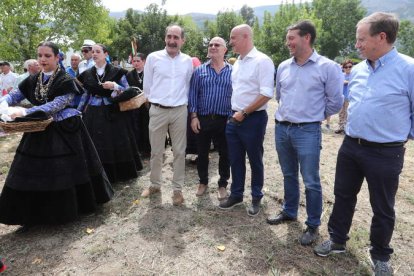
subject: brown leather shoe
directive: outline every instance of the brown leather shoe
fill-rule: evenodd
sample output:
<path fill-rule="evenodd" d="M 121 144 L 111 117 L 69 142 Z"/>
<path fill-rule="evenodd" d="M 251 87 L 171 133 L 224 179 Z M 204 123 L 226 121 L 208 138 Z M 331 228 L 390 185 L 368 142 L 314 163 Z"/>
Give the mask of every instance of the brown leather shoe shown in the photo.
<path fill-rule="evenodd" d="M 199 197 L 205 194 L 206 190 L 207 190 L 208 186 L 204 184 L 199 184 L 198 187 L 198 189 L 196 193 L 196 196 Z"/>
<path fill-rule="evenodd" d="M 152 187 L 151 186 L 145 189 L 144 190 L 140 196 L 145 198 L 157 193 L 160 193 L 161 192 L 160 188 Z"/>
<path fill-rule="evenodd" d="M 228 198 L 228 193 L 225 187 L 219 187 L 217 192 L 217 196 L 219 201 L 224 200 Z"/>
<path fill-rule="evenodd" d="M 173 194 L 172 198 L 173 202 L 174 207 L 175 206 L 179 206 L 183 204 L 184 200 L 183 196 L 181 191 L 174 191 Z"/>

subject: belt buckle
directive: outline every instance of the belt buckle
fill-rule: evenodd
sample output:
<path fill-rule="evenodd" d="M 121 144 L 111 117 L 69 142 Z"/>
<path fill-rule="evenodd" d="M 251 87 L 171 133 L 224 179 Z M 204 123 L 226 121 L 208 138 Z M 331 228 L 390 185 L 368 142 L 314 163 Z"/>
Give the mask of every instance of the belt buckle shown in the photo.
<path fill-rule="evenodd" d="M 358 144 L 361 145 L 362 145 L 361 142 L 361 138 L 357 138 L 358 140 Z"/>

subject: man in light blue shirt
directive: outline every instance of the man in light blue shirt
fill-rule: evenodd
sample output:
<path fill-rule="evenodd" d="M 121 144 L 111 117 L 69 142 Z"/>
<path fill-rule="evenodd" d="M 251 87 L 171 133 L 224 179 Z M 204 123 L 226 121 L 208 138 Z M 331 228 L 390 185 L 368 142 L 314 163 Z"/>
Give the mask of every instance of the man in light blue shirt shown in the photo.
<path fill-rule="evenodd" d="M 338 154 L 334 191 L 335 197 L 335 203 L 328 224 L 330 239 L 315 247 L 314 251 L 317 255 L 326 256 L 332 253 L 339 253 L 344 252 L 357 200 L 357 195 L 365 178 L 367 182 L 373 214 L 370 235 L 371 246 L 370 251 L 372 266 L 376 275 L 392 275 L 393 271 L 389 263 L 390 256 L 393 252 L 390 244 L 395 222 L 395 197 L 398 187 L 400 174 L 403 166 L 405 149 L 404 144 L 406 140 L 413 137 L 414 83 L 414 59 L 398 53 L 394 46 L 400 22 L 391 14 L 383 13 L 375 13 L 359 21 L 357 25 L 356 37 L 357 41 L 355 46 L 359 51 L 362 57 L 367 58 L 353 68 L 349 85 L 350 93 L 347 125 L 345 129 L 346 135 Z"/>
<path fill-rule="evenodd" d="M 321 223 L 320 219 L 322 211 L 322 191 L 320 182 L 319 169 L 321 142 L 321 121 L 330 116 L 339 112 L 343 104 L 342 88 L 343 84 L 343 76 L 340 66 L 331 60 L 318 54 L 312 47 L 316 37 L 316 30 L 312 22 L 303 20 L 289 27 L 286 37 L 286 43 L 292 57 L 279 65 L 276 77 L 276 98 L 279 104 L 275 117 L 276 124 L 275 131 L 276 148 L 280 164 L 284 177 L 284 200 L 283 209 L 278 215 L 269 217 L 266 222 L 273 225 L 297 219 L 300 193 L 298 176 L 299 168 L 305 185 L 307 218 L 306 222 L 307 228 L 300 239 L 301 245 L 310 245 L 318 238 L 318 228 Z"/>

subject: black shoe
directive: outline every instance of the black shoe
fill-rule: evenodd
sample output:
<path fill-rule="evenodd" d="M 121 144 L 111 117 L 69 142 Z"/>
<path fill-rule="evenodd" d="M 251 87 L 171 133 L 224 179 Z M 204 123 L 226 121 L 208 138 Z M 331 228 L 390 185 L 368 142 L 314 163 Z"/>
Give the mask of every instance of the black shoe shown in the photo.
<path fill-rule="evenodd" d="M 244 199 L 236 199 L 232 197 L 227 197 L 229 198 L 225 201 L 222 201 L 218 206 L 220 209 L 227 210 L 231 209 L 236 206 L 242 204 L 243 200 Z"/>
<path fill-rule="evenodd" d="M 296 218 L 289 217 L 284 211 L 282 211 L 276 216 L 272 216 L 267 218 L 267 220 L 266 220 L 268 224 L 275 225 L 286 222 L 295 221 L 296 221 Z"/>
<path fill-rule="evenodd" d="M 260 207 L 260 200 L 252 200 L 252 205 L 247 209 L 247 213 L 248 215 L 253 217 L 256 216 L 260 213 L 261 208 Z"/>
<path fill-rule="evenodd" d="M 31 228 L 31 226 L 27 225 L 22 225 L 22 226 L 18 228 L 15 232 L 15 234 L 23 234 L 28 232 Z"/>
<path fill-rule="evenodd" d="M 302 235 L 300 239 L 300 244 L 304 246 L 310 245 L 318 239 L 319 235 L 318 227 L 312 227 L 308 226 L 304 233 Z"/>

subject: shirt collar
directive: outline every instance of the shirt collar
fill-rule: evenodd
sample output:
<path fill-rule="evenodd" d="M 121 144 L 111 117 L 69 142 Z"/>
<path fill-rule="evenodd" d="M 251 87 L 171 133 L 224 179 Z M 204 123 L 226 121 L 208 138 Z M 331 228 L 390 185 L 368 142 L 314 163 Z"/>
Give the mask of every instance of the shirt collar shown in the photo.
<path fill-rule="evenodd" d="M 385 65 L 386 64 L 396 56 L 398 55 L 398 52 L 394 46 L 391 50 L 377 60 L 375 62 L 375 69 L 379 68 L 380 67 Z M 369 60 L 365 60 L 366 64 L 370 67 L 371 67 Z"/>
<path fill-rule="evenodd" d="M 308 61 L 311 61 L 315 63 L 320 56 L 314 48 L 312 54 L 308 59 L 303 65 L 306 65 L 304 64 L 308 63 Z M 291 63 L 295 63 L 296 65 L 296 61 L 294 57 L 291 58 Z"/>
<path fill-rule="evenodd" d="M 163 51 L 165 55 L 171 58 L 171 57 L 168 53 L 166 49 L 165 47 Z M 174 58 L 179 56 L 181 53 L 181 51 L 178 52 L 178 53 Z"/>
<path fill-rule="evenodd" d="M 211 66 L 211 59 L 210 59 L 206 61 L 205 64 L 207 66 Z M 229 63 L 225 60 L 224 60 L 225 66 L 223 67 L 227 67 L 232 65 Z"/>
<path fill-rule="evenodd" d="M 253 58 L 257 56 L 259 52 L 256 47 L 253 47 L 249 52 L 243 59 L 249 58 Z M 238 57 L 238 60 L 241 60 L 240 54 Z"/>

